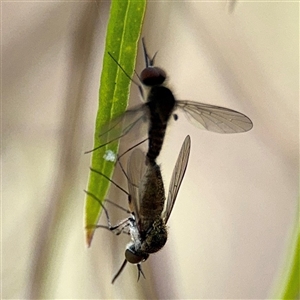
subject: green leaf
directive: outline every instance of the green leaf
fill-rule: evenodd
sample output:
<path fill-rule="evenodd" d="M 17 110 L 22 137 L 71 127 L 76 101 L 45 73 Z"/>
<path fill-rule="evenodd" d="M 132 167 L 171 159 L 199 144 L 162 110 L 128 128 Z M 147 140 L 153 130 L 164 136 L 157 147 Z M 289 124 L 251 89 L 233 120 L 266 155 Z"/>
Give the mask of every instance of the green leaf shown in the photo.
<path fill-rule="evenodd" d="M 94 148 L 100 145 L 99 131 L 110 119 L 124 112 L 127 106 L 129 94 L 130 82 L 121 69 L 108 54 L 109 51 L 113 56 L 129 75 L 133 77 L 139 39 L 146 6 L 146 0 L 131 1 L 121 0 L 123 1 L 113 0 L 111 5 L 110 14 L 107 31 L 106 42 L 103 61 L 103 66 L 100 83 L 99 100 L 99 105 L 96 120 L 94 140 Z M 104 199 L 109 186 L 109 181 L 97 173 L 90 171 L 88 185 L 85 203 L 85 217 L 86 239 L 88 245 L 90 246 L 97 222 L 101 214 L 102 208 L 99 202 L 95 200 L 95 196 L 101 203 Z M 109 149 L 116 153 L 118 149 L 118 141 L 92 152 L 91 165 L 92 168 L 99 171 L 109 177 L 111 177 L 114 167 L 114 163 L 108 161 L 103 158 L 105 152 Z"/>
<path fill-rule="evenodd" d="M 284 284 L 283 288 L 282 297 L 279 298 L 282 299 L 299 299 L 300 293 L 300 231 L 299 227 L 298 227 L 298 231 L 296 235 L 295 234 L 294 244 L 292 248 L 291 259 L 289 265 L 288 271 L 286 275 L 286 280 L 283 280 Z"/>

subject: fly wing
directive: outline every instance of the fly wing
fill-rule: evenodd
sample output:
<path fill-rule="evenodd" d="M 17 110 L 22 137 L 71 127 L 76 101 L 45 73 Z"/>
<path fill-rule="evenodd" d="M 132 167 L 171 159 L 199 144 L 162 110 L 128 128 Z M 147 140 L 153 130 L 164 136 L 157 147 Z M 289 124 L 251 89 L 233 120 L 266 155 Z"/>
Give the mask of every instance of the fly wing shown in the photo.
<path fill-rule="evenodd" d="M 167 202 L 166 209 L 164 214 L 164 218 L 166 224 L 167 223 L 173 208 L 179 189 L 185 173 L 187 166 L 189 158 L 190 153 L 191 141 L 189 134 L 185 139 L 182 145 L 172 176 L 169 188 L 169 192 Z"/>
<path fill-rule="evenodd" d="M 136 224 L 139 224 L 140 216 L 140 201 L 141 203 L 140 187 L 142 178 L 144 178 L 147 168 L 145 161 L 146 158 L 144 153 L 139 149 L 134 149 L 131 154 L 128 160 L 127 168 L 128 182 L 128 188 L 130 196 L 129 205 L 130 210 L 134 213 L 136 220 Z"/>
<path fill-rule="evenodd" d="M 177 101 L 177 107 L 181 108 L 187 116 L 188 120 L 197 126 L 213 132 L 222 133 L 237 133 L 249 131 L 253 126 L 252 121 L 245 115 L 239 112 L 226 108 L 207 104 L 190 101 Z"/>
<path fill-rule="evenodd" d="M 99 136 L 99 141 L 100 145 L 93 150 L 100 148 L 108 144 L 121 138 L 129 133 L 130 131 L 134 131 L 134 137 L 137 139 L 143 135 L 147 132 L 147 128 L 149 117 L 149 110 L 146 105 L 142 104 L 133 109 L 128 110 L 119 116 L 115 117 L 109 122 L 101 128 Z"/>

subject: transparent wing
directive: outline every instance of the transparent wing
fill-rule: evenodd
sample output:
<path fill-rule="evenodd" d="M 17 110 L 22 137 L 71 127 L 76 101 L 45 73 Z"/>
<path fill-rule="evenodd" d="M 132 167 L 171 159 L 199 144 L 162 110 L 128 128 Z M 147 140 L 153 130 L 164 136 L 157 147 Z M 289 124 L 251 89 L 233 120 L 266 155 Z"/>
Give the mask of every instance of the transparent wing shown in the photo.
<path fill-rule="evenodd" d="M 147 168 L 145 161 L 146 158 L 144 153 L 139 149 L 135 148 L 132 152 L 128 160 L 127 168 L 128 184 L 128 188 L 130 196 L 130 201 L 129 205 L 130 209 L 134 214 L 136 219 L 136 224 L 139 224 L 140 214 L 140 186 L 142 178 L 144 178 Z"/>
<path fill-rule="evenodd" d="M 189 158 L 191 142 L 190 136 L 188 135 L 185 139 L 183 143 L 178 157 L 176 163 L 172 176 L 169 188 L 169 192 L 167 202 L 165 213 L 164 212 L 164 217 L 165 223 L 167 223 L 173 208 L 179 189 L 185 173 L 187 166 Z"/>
<path fill-rule="evenodd" d="M 252 121 L 245 115 L 239 112 L 226 108 L 207 104 L 190 101 L 177 101 L 177 107 L 183 110 L 187 117 L 189 121 L 199 127 L 203 127 L 207 130 L 214 132 L 221 133 L 237 133 L 249 131 L 253 126 Z"/>
<path fill-rule="evenodd" d="M 102 127 L 100 131 L 99 138 L 100 146 L 97 147 L 97 149 L 102 147 L 112 142 L 117 140 L 126 135 L 133 130 L 135 138 L 139 137 L 147 132 L 147 128 L 149 116 L 149 111 L 146 105 L 142 104 L 133 109 L 127 110 L 121 115 L 112 119 L 109 123 Z"/>

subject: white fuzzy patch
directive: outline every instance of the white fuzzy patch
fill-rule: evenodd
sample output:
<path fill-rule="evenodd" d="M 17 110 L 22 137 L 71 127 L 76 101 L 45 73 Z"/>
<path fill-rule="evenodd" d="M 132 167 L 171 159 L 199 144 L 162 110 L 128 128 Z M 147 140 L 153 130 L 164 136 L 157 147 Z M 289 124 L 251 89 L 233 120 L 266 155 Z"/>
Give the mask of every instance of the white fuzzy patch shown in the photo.
<path fill-rule="evenodd" d="M 107 161 L 115 162 L 116 161 L 116 157 L 117 157 L 116 153 L 115 153 L 111 150 L 107 150 L 104 155 L 103 158 Z"/>

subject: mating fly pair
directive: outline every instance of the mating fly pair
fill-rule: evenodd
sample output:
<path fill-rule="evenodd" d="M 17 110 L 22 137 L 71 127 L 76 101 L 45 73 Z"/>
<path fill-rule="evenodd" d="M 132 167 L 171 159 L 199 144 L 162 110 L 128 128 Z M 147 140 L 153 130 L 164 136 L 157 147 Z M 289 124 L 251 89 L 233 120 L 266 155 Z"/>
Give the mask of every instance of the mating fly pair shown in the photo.
<path fill-rule="evenodd" d="M 129 192 L 128 196 L 130 216 L 115 226 L 111 225 L 106 208 L 92 195 L 103 206 L 109 226 L 96 226 L 106 228 L 115 233 L 128 232 L 132 238 L 125 251 L 125 259 L 120 269 L 113 279 L 113 283 L 128 262 L 138 265 L 139 277 L 142 272 L 140 264 L 148 258 L 150 254 L 156 252 L 163 247 L 167 239 L 166 226 L 173 208 L 187 166 L 190 150 L 190 139 L 188 135 L 183 144 L 174 169 L 169 189 L 167 201 L 165 206 L 165 193 L 160 168 L 155 162 L 161 150 L 167 125 L 171 116 L 177 109 L 183 111 L 189 120 L 199 126 L 212 132 L 225 133 L 234 133 L 245 132 L 251 129 L 253 125 L 250 119 L 243 114 L 233 110 L 217 106 L 190 101 L 179 101 L 175 99 L 170 89 L 165 86 L 166 74 L 161 68 L 154 66 L 154 58 L 149 57 L 142 39 L 146 64 L 146 68 L 141 73 L 139 78 L 145 88 L 144 92 L 139 84 L 139 88 L 146 102 L 134 108 L 115 118 L 102 129 L 99 138 L 104 143 L 92 150 L 92 152 L 126 135 L 133 130 L 138 135 L 147 133 L 140 130 L 144 124 L 148 125 L 148 150 L 146 156 L 138 149 L 134 149 L 128 161 L 127 174 Z"/>

